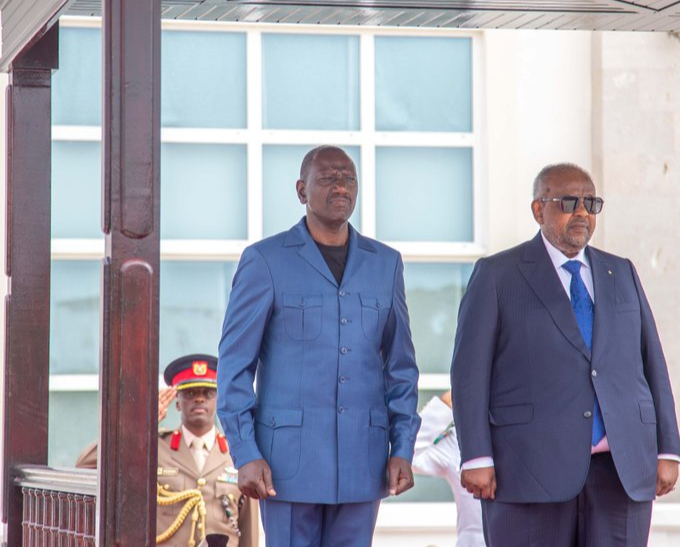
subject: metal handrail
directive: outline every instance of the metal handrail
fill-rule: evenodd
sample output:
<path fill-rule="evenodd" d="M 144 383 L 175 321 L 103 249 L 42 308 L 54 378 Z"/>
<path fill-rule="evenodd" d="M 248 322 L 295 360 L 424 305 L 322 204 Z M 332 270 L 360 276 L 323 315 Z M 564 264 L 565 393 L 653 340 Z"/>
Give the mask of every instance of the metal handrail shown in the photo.
<path fill-rule="evenodd" d="M 37 465 L 23 465 L 17 467 L 17 476 L 14 483 L 21 487 L 93 496 L 97 496 L 98 492 L 97 481 L 97 471 L 89 469 L 59 468 Z"/>

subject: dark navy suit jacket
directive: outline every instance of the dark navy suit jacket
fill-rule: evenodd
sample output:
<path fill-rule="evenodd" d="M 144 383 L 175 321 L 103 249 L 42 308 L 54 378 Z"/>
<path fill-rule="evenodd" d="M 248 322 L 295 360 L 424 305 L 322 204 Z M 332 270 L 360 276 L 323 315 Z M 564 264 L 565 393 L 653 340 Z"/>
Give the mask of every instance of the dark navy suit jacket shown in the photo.
<path fill-rule="evenodd" d="M 218 415 L 223 426 L 236 468 L 261 457 L 271 465 L 277 500 L 313 503 L 344 503 L 376 500 L 386 495 L 386 465 L 389 454 L 411 461 L 420 420 L 417 414 L 417 371 L 405 298 L 402 257 L 395 250 L 360 235 L 350 226 L 348 257 L 342 283 L 338 285 L 302 220 L 290 230 L 246 248 L 235 276 L 219 348 L 218 381 Z M 252 389 L 257 374 L 257 396 Z"/>
<path fill-rule="evenodd" d="M 478 261 L 461 304 L 451 373 L 455 419 L 463 462 L 483 456 L 493 456 L 497 481 L 496 499 L 505 502 L 557 502 L 574 498 L 581 490 L 587 476 L 591 454 L 592 409 L 596 392 L 602 410 L 609 444 L 621 482 L 630 497 L 638 501 L 654 499 L 658 453 L 680 454 L 680 442 L 674 404 L 666 365 L 652 313 L 632 262 L 589 246 L 586 251 L 593 275 L 595 300 L 592 353 L 587 348 L 580 333 L 571 305 L 539 233 L 532 241 Z"/>

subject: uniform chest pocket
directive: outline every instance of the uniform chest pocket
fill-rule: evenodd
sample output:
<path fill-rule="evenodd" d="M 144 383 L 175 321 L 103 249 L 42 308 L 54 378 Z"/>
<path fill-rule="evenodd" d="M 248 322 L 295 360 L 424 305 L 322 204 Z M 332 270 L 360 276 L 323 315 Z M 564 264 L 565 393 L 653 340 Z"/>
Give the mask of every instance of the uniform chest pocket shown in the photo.
<path fill-rule="evenodd" d="M 321 334 L 322 326 L 323 296 L 318 294 L 314 295 L 283 293 L 282 297 L 285 328 L 288 335 L 295 340 L 311 340 L 316 338 Z"/>
<path fill-rule="evenodd" d="M 391 307 L 391 299 L 385 295 L 378 295 L 374 294 L 360 293 L 361 307 L 361 320 L 363 333 L 369 340 L 375 340 L 381 336 L 385 323 Z"/>

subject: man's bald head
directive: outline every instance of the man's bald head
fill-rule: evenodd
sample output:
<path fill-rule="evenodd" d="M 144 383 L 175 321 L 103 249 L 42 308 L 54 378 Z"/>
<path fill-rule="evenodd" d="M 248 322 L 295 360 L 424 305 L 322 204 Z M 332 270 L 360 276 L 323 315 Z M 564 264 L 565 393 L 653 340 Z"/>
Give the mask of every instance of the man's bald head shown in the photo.
<path fill-rule="evenodd" d="M 310 167 L 320 153 L 331 151 L 338 151 L 350 158 L 342 148 L 331 145 L 322 145 L 314 148 L 305 155 L 301 164 L 300 171 L 300 180 L 306 181 Z"/>

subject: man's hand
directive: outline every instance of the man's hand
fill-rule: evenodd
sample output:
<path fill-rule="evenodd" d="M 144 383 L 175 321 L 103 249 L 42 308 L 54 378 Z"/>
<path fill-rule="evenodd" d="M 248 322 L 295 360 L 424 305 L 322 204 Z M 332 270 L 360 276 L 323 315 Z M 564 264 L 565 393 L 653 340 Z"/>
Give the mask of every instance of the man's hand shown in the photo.
<path fill-rule="evenodd" d="M 388 470 L 388 478 L 389 494 L 396 496 L 408 490 L 414 486 L 414 480 L 411 465 L 407 460 L 399 457 L 391 457 L 388 461 L 387 472 Z"/>
<path fill-rule="evenodd" d="M 173 387 L 168 387 L 159 391 L 158 404 L 158 420 L 159 424 L 167 415 L 167 410 L 169 406 L 174 399 L 176 395 L 176 389 Z"/>
<path fill-rule="evenodd" d="M 241 467 L 238 471 L 238 489 L 245 495 L 254 499 L 265 499 L 271 496 L 276 496 L 276 492 L 273 487 L 272 475 L 270 467 L 264 459 L 259 459 L 250 462 Z"/>
<path fill-rule="evenodd" d="M 667 494 L 675 489 L 675 485 L 678 479 L 679 462 L 673 460 L 659 459 L 658 462 L 658 467 L 656 485 L 656 496 L 662 496 Z"/>
<path fill-rule="evenodd" d="M 461 472 L 461 485 L 477 499 L 495 499 L 496 484 L 495 471 L 495 467 L 485 467 L 474 469 L 466 469 Z"/>

